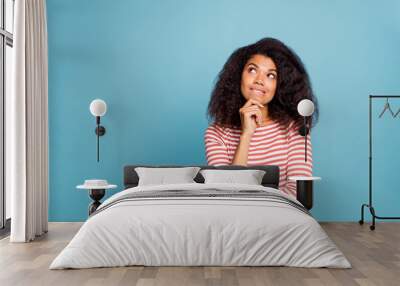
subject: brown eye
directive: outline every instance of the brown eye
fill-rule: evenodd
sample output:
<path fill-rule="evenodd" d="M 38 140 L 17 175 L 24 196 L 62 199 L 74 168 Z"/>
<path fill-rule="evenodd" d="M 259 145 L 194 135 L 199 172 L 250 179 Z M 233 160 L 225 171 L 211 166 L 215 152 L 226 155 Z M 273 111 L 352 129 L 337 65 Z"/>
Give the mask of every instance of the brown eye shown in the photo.
<path fill-rule="evenodd" d="M 269 73 L 268 72 L 267 77 L 271 79 L 276 79 L 276 75 L 273 73 Z"/>
<path fill-rule="evenodd" d="M 249 67 L 248 70 L 248 72 L 252 73 L 256 71 L 257 70 L 253 67 Z"/>

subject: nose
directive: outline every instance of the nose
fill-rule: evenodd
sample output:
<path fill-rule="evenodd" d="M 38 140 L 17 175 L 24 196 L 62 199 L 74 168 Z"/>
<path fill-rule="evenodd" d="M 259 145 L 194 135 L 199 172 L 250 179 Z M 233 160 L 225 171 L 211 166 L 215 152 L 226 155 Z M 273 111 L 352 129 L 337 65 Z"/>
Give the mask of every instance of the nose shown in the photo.
<path fill-rule="evenodd" d="M 263 86 L 264 84 L 262 76 L 263 75 L 259 73 L 256 77 L 254 81 L 255 84 L 258 84 Z"/>

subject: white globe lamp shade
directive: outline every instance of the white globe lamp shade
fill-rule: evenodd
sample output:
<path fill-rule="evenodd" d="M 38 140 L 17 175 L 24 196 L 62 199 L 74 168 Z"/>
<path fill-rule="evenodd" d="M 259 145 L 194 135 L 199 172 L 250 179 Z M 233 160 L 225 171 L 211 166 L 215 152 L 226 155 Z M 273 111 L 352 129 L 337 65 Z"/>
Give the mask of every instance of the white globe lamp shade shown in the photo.
<path fill-rule="evenodd" d="M 100 99 L 96 99 L 92 101 L 90 105 L 90 111 L 92 115 L 97 117 L 98 116 L 102 117 L 101 116 L 105 115 L 105 114 L 107 110 L 107 106 L 105 102 L 106 101 L 104 101 Z"/>
<path fill-rule="evenodd" d="M 299 114 L 305 117 L 307 116 L 311 116 L 314 112 L 314 105 L 312 101 L 307 99 L 304 99 L 300 101 L 297 107 Z"/>

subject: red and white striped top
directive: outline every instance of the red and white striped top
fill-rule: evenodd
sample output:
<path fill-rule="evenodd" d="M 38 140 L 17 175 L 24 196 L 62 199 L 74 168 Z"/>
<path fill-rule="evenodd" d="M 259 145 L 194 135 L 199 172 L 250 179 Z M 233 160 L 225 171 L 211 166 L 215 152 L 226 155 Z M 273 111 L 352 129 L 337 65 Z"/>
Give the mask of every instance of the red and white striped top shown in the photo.
<path fill-rule="evenodd" d="M 298 129 L 294 127 L 293 122 L 286 128 L 275 122 L 265 126 L 257 127 L 250 142 L 247 165 L 274 165 L 279 166 L 280 174 L 279 189 L 285 193 L 296 197 L 296 185 L 294 181 L 289 181 L 287 177 L 294 176 L 312 176 L 312 149 L 310 135 L 307 135 L 307 162 L 305 162 L 304 153 L 304 142 L 305 138 L 299 134 Z M 242 133 L 241 129 L 226 128 L 212 123 L 207 129 L 204 136 L 205 142 L 206 154 L 208 165 L 231 165 Z"/>

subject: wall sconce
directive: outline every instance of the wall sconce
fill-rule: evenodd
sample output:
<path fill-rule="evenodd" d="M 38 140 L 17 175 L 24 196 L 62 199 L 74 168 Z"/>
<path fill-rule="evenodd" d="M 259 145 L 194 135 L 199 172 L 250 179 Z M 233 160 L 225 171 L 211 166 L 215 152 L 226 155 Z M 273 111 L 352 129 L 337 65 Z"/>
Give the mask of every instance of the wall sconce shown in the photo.
<path fill-rule="evenodd" d="M 312 101 L 307 99 L 302 99 L 298 104 L 297 109 L 300 115 L 304 117 L 304 124 L 302 128 L 300 130 L 300 134 L 305 137 L 305 161 L 307 161 L 307 136 L 309 132 L 310 129 L 308 125 L 308 117 L 310 117 L 314 112 L 314 105 Z"/>
<path fill-rule="evenodd" d="M 99 162 L 99 136 L 103 136 L 105 134 L 106 130 L 103 126 L 100 125 L 100 117 L 104 116 L 107 110 L 107 107 L 106 102 L 100 99 L 96 99 L 91 102 L 90 107 L 90 111 L 92 115 L 96 117 L 96 121 L 97 127 L 96 125 L 95 133 L 97 136 L 97 162 Z"/>

